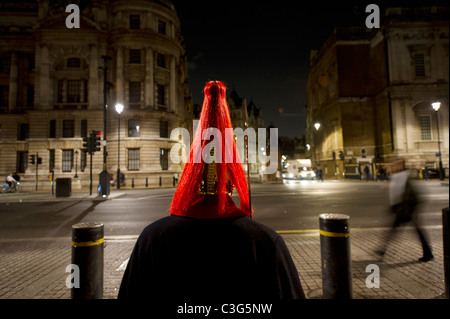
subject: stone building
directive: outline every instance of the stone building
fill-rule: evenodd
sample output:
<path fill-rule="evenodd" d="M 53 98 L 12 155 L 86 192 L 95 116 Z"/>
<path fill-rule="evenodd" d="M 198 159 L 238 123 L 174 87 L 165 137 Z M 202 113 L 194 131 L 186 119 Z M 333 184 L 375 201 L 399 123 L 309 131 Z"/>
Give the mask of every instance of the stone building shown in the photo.
<path fill-rule="evenodd" d="M 318 51 L 311 51 L 311 68 L 307 85 L 307 108 L 306 143 L 311 146 L 309 155 L 314 161 L 314 165 L 321 165 L 326 178 L 338 178 L 355 176 L 360 177 L 361 167 L 368 165 L 373 172 L 377 164 L 385 163 L 398 158 L 404 159 L 406 167 L 415 170 L 425 167 L 438 168 L 437 151 L 440 142 L 443 165 L 448 176 L 449 133 L 448 124 L 449 63 L 448 52 L 449 27 L 448 20 L 448 7 L 427 7 L 423 8 L 387 8 L 380 29 L 368 29 L 364 27 L 336 28 Z M 442 102 L 437 115 L 430 104 L 436 101 Z M 313 126 L 317 123 L 321 124 L 318 130 Z"/>
<path fill-rule="evenodd" d="M 257 107 L 252 99 L 248 104 L 246 98 L 241 98 L 233 88 L 228 97 L 227 102 L 229 107 L 231 120 L 233 128 L 241 128 L 244 132 L 245 128 L 245 106 L 247 109 L 247 114 L 248 128 L 253 128 L 255 131 L 255 139 L 253 143 L 249 138 L 249 150 L 253 150 L 257 151 L 258 143 L 258 128 L 265 128 L 262 113 L 262 109 Z M 255 178 L 260 179 L 259 175 L 264 168 L 262 164 L 256 161 L 257 159 L 253 163 L 250 159 L 250 173 Z M 244 170 L 247 171 L 247 166 L 244 164 Z M 244 162 L 244 158 L 240 160 Z"/>
<path fill-rule="evenodd" d="M 53 170 L 55 178 L 72 177 L 72 189 L 87 187 L 89 179 L 89 156 L 83 149 L 83 139 L 93 130 L 102 131 L 102 136 L 106 136 L 107 154 L 106 169 L 114 175 L 119 164 L 127 186 L 131 185 L 133 178 L 135 187 L 158 185 L 161 176 L 163 184 L 171 184 L 174 173 L 182 172 L 180 165 L 171 163 L 168 153 L 175 141 L 169 140 L 170 132 L 177 127 L 188 127 L 192 120 L 192 101 L 188 79 L 186 55 L 180 30 L 180 22 L 174 5 L 169 0 L 109 0 L 73 1 L 79 4 L 80 28 L 68 28 L 65 22 L 71 11 L 66 12 L 67 1 L 47 0 L 25 1 L 2 1 L 0 5 L 0 176 L 5 176 L 10 172 L 17 171 L 24 182 L 23 187 L 34 187 L 37 166 L 29 164 L 30 155 L 38 153 L 43 162 L 38 167 L 39 189 L 50 189 L 49 175 Z M 93 155 L 93 184 L 98 185 L 98 175 L 103 167 L 103 149 Z M 104 133 L 104 91 L 107 98 L 107 131 Z M 119 124 L 119 116 L 115 109 L 117 103 L 124 105 Z M 104 79 L 105 56 L 111 57 L 106 62 L 108 78 Z"/>

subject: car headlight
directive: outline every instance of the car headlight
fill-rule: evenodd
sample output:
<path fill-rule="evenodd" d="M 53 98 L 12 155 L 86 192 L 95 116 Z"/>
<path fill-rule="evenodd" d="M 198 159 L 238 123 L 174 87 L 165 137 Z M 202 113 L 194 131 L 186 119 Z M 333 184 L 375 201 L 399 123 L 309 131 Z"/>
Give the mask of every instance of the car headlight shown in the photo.
<path fill-rule="evenodd" d="M 293 173 L 290 173 L 289 176 L 289 178 L 293 178 L 294 177 Z"/>
<path fill-rule="evenodd" d="M 286 176 L 286 174 L 282 174 L 282 177 L 285 178 Z"/>

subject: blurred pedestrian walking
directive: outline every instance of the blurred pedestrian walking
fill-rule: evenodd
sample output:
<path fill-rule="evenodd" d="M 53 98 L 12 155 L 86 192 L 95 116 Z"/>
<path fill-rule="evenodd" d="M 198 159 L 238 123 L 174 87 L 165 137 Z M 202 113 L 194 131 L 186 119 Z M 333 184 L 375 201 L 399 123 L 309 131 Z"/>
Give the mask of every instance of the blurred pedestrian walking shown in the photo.
<path fill-rule="evenodd" d="M 434 259 L 431 248 L 425 235 L 419 224 L 418 219 L 417 207 L 419 203 L 419 200 L 416 192 L 410 180 L 410 171 L 404 169 L 403 161 L 396 161 L 391 165 L 390 170 L 391 174 L 389 184 L 389 198 L 392 214 L 393 212 L 395 218 L 391 229 L 386 240 L 380 249 L 375 252 L 381 256 L 384 256 L 388 244 L 396 233 L 400 225 L 412 222 L 414 226 L 422 246 L 423 256 L 418 260 L 421 262 L 426 262 Z"/>

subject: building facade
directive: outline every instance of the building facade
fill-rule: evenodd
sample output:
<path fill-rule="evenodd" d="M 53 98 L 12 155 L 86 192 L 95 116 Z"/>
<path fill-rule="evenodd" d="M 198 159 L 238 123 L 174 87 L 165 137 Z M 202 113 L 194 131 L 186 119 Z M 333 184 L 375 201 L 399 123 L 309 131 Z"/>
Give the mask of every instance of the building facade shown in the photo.
<path fill-rule="evenodd" d="M 83 139 L 93 130 L 102 131 L 102 143 L 107 145 L 106 169 L 115 175 L 119 164 L 127 186 L 158 185 L 161 177 L 163 184 L 172 183 L 173 175 L 181 172 L 182 166 L 170 162 L 169 152 L 175 141 L 170 140 L 170 132 L 177 127 L 188 127 L 192 120 L 192 100 L 188 79 L 186 55 L 180 30 L 180 22 L 175 8 L 169 0 L 96 0 L 79 3 L 80 28 L 68 28 L 66 21 L 71 11 L 66 12 L 67 2 L 51 0 L 7 2 L 0 4 L 0 162 L 0 176 L 16 171 L 21 176 L 23 188 L 34 187 L 36 176 L 39 176 L 39 189 L 50 188 L 49 175 L 53 172 L 55 178 L 72 177 L 72 189 L 85 188 L 89 182 L 89 155 L 83 149 Z M 93 155 L 93 183 L 97 186 L 98 176 L 104 165 L 103 149 Z M 28 163 L 32 154 L 37 154 L 42 160 L 36 175 L 36 166 Z M 119 115 L 115 109 L 117 103 L 124 104 L 124 111 Z M 104 101 L 106 95 L 106 133 L 104 129 Z"/>
<path fill-rule="evenodd" d="M 307 106 L 306 143 L 310 145 L 309 155 L 314 161 L 314 165 L 320 165 L 328 178 L 361 177 L 362 166 L 369 166 L 372 174 L 378 165 L 397 159 L 404 159 L 406 167 L 418 171 L 424 167 L 438 168 L 438 152 L 440 148 L 444 168 L 448 177 L 449 158 L 448 101 L 449 90 L 448 53 L 448 7 L 429 7 L 425 8 L 387 8 L 380 29 L 368 29 L 364 27 L 346 28 L 335 28 L 320 50 L 311 52 L 311 67 L 307 87 Z M 442 103 L 437 114 L 430 104 L 437 101 Z"/>

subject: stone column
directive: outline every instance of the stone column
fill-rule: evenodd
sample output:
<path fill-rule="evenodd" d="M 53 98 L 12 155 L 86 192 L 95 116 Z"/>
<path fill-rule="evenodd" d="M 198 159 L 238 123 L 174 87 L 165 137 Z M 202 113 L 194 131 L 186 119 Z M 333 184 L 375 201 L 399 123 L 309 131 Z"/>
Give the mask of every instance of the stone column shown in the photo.
<path fill-rule="evenodd" d="M 49 51 L 47 45 L 41 45 L 41 58 L 39 62 L 40 68 L 39 82 L 40 80 L 39 87 L 39 108 L 42 110 L 51 109 L 50 102 L 51 92 L 50 88 L 51 82 L 49 76 Z"/>
<path fill-rule="evenodd" d="M 150 47 L 146 49 L 145 70 L 145 85 L 144 89 L 145 99 L 145 107 L 155 107 L 154 98 L 154 82 L 153 55 L 153 51 Z"/>
<path fill-rule="evenodd" d="M 9 91 L 9 111 L 13 113 L 16 109 L 17 105 L 17 100 L 18 78 L 18 59 L 17 54 L 16 52 L 12 52 L 11 56 L 10 69 Z"/>
<path fill-rule="evenodd" d="M 88 109 L 96 109 L 98 106 L 98 95 L 99 91 L 98 84 L 98 48 L 93 44 L 90 48 L 89 71 L 88 92 L 85 92 L 85 94 L 88 94 Z"/>
<path fill-rule="evenodd" d="M 124 69 L 123 52 L 123 48 L 118 46 L 117 51 L 117 57 L 116 78 L 116 103 L 121 103 L 125 105 L 124 94 Z"/>
<path fill-rule="evenodd" d="M 176 75 L 175 60 L 175 56 L 171 56 L 170 59 L 170 76 L 169 97 L 169 106 L 168 110 L 174 112 L 176 112 L 178 108 L 177 106 L 176 99 Z"/>

